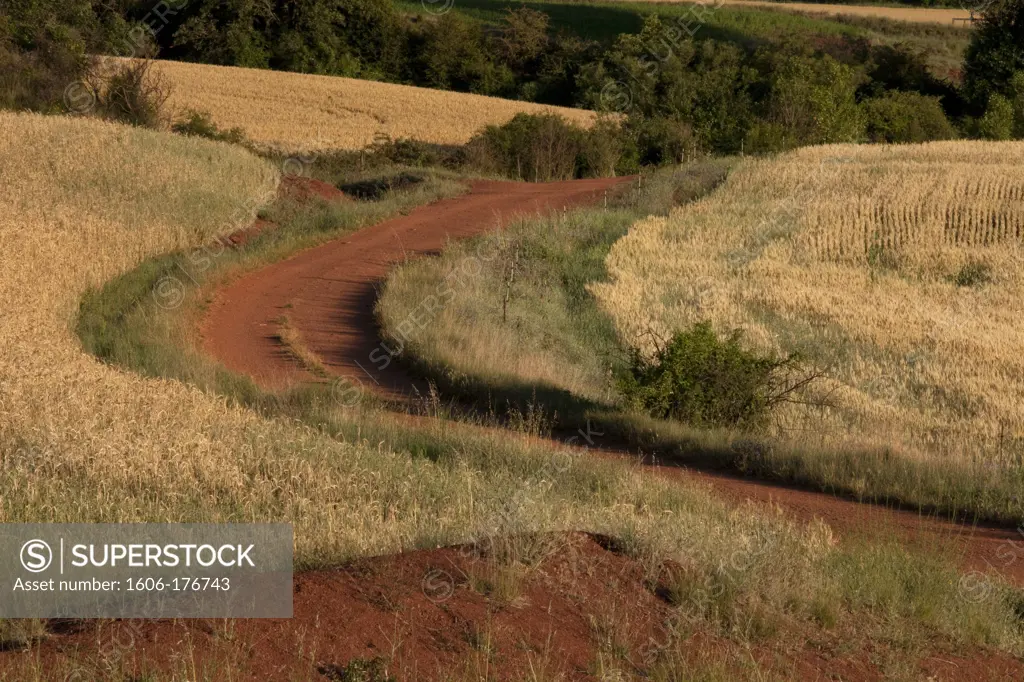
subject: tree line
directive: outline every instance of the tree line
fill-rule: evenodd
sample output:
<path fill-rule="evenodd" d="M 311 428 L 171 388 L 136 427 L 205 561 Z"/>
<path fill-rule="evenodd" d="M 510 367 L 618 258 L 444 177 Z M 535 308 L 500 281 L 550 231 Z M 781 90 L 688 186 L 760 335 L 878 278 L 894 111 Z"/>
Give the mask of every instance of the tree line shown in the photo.
<path fill-rule="evenodd" d="M 692 37 L 676 19 L 649 15 L 639 33 L 621 34 L 609 46 L 553 28 L 546 13 L 525 7 L 509 9 L 495 26 L 452 10 L 440 16 L 404 14 L 386 0 L 11 0 L 8 12 L 0 17 L 0 107 L 58 111 L 66 107 L 65 87 L 90 69 L 90 55 L 152 56 L 198 62 L 374 79 L 560 105 L 588 107 L 622 116 L 638 164 L 673 162 L 695 151 L 720 154 L 771 152 L 808 144 L 851 141 L 908 142 L 965 137 L 996 139 L 1024 138 L 1024 0 L 995 0 L 973 31 L 959 83 L 936 77 L 928 69 L 927 56 L 901 45 L 875 45 L 858 38 L 764 46 Z"/>

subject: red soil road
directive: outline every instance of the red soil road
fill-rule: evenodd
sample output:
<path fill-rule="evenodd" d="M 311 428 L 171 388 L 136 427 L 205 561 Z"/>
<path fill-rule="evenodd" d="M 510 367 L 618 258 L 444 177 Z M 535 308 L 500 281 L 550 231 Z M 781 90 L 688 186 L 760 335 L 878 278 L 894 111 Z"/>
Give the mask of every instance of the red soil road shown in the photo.
<path fill-rule="evenodd" d="M 285 352 L 277 340 L 277 319 L 286 314 L 307 345 L 333 374 L 348 377 L 389 398 L 408 393 L 415 382 L 394 363 L 380 372 L 369 359 L 380 343 L 373 310 L 378 288 L 393 265 L 415 255 L 436 254 L 448 240 L 476 235 L 499 227 L 517 214 L 555 210 L 595 201 L 627 179 L 600 179 L 546 184 L 474 182 L 468 194 L 415 209 L 409 215 L 392 219 L 245 275 L 217 291 L 202 326 L 205 350 L 233 371 L 250 375 L 267 388 L 278 389 L 314 378 Z M 775 505 L 799 520 L 822 519 L 842 536 L 885 537 L 950 551 L 968 570 L 999 573 L 1024 587 L 1024 531 L 993 527 L 973 527 L 785 485 L 742 478 L 717 471 L 698 471 L 665 465 L 657 470 L 665 474 L 701 480 L 732 501 Z M 609 444 L 594 454 L 621 457 L 624 453 Z M 986 589 L 974 581 L 965 585 L 970 597 Z"/>
<path fill-rule="evenodd" d="M 286 314 L 291 325 L 300 330 L 305 345 L 316 354 L 331 372 L 376 386 L 392 396 L 408 392 L 413 382 L 392 363 L 387 372 L 378 372 L 369 357 L 379 345 L 373 311 L 378 288 L 392 267 L 409 257 L 439 252 L 448 240 L 476 235 L 498 228 L 517 215 L 548 212 L 593 203 L 629 178 L 613 178 L 551 183 L 473 182 L 467 195 L 442 200 L 332 242 L 302 252 L 289 259 L 243 276 L 216 293 L 203 326 L 204 349 L 233 371 L 250 375 L 265 387 L 280 388 L 310 379 L 308 374 L 284 352 L 277 339 L 278 325 L 274 322 Z"/>

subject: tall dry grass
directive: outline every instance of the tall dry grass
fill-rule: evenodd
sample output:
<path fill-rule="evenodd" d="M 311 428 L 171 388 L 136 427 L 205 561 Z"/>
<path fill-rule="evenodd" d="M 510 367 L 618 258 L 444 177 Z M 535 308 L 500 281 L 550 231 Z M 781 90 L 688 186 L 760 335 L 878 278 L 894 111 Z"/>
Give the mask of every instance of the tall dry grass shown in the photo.
<path fill-rule="evenodd" d="M 642 220 L 612 250 L 607 261 L 611 281 L 591 287 L 629 344 L 650 348 L 650 332 L 662 337 L 707 318 L 718 330 L 743 329 L 749 345 L 779 352 L 799 351 L 829 371 L 819 390 L 831 394 L 836 408 L 787 407 L 775 428 L 777 436 L 822 448 L 861 446 L 893 450 L 900 458 L 1017 476 L 1024 464 L 1024 331 L 1018 321 L 1024 309 L 1024 174 L 1024 144 L 951 142 L 916 146 L 876 147 L 834 146 L 806 149 L 772 160 L 749 161 L 739 168 L 717 193 L 668 217 Z"/>
<path fill-rule="evenodd" d="M 189 109 L 208 112 L 219 128 L 241 128 L 249 139 L 263 146 L 286 152 L 337 149 L 360 149 L 374 142 L 377 136 L 386 135 L 393 139 L 406 138 L 438 144 L 463 144 L 486 125 L 504 124 L 519 113 L 553 113 L 587 127 L 597 119 L 594 112 L 477 95 L 339 77 L 168 61 L 158 61 L 152 70 L 171 87 L 170 110 L 179 115 Z"/>

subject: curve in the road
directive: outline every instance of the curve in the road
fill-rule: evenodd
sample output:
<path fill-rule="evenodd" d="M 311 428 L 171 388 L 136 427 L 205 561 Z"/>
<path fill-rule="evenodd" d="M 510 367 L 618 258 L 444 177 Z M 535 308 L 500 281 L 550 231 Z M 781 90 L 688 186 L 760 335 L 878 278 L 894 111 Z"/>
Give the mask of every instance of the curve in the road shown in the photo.
<path fill-rule="evenodd" d="M 412 256 L 438 253 L 448 240 L 476 235 L 502 226 L 515 215 L 554 211 L 595 202 L 625 179 L 600 179 L 553 183 L 475 182 L 464 196 L 442 200 L 246 274 L 218 290 L 201 326 L 205 350 L 231 370 L 249 375 L 266 388 L 278 389 L 314 378 L 279 345 L 277 320 L 285 314 L 302 335 L 305 345 L 317 355 L 331 374 L 349 377 L 390 398 L 409 392 L 414 380 L 394 364 L 379 372 L 369 359 L 380 343 L 373 309 L 378 288 L 392 267 Z M 1024 531 L 956 524 L 910 512 L 861 503 L 822 493 L 716 473 L 659 467 L 666 475 L 694 477 L 707 483 L 728 498 L 776 505 L 800 520 L 821 519 L 843 534 L 887 534 L 893 538 L 949 548 L 967 568 L 986 572 L 994 570 L 1024 587 Z M 610 450 L 599 454 L 619 457 L 623 453 Z"/>

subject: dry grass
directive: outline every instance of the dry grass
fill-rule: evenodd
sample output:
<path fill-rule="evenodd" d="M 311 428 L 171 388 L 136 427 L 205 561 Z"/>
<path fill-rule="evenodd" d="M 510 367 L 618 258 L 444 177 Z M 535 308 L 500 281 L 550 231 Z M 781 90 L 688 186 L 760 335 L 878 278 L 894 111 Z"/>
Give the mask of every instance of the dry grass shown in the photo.
<path fill-rule="evenodd" d="M 287 353 L 307 371 L 318 377 L 324 378 L 328 376 L 328 371 L 319 357 L 310 350 L 303 337 L 300 330 L 295 327 L 288 316 L 284 315 L 276 321 L 278 329 L 277 337 Z"/>
<path fill-rule="evenodd" d="M 251 141 L 282 151 L 304 151 L 334 149 L 360 149 L 373 142 L 376 136 L 387 135 L 393 139 L 408 138 L 439 144 L 463 144 L 485 125 L 505 123 L 518 113 L 555 113 L 587 127 L 596 119 L 593 112 L 476 95 L 337 77 L 166 61 L 157 62 L 154 69 L 173 88 L 169 108 L 179 114 L 189 109 L 208 112 L 221 129 L 240 127 Z"/>
<path fill-rule="evenodd" d="M 854 445 L 895 449 L 900 456 L 920 461 L 970 464 L 985 471 L 1020 472 L 1024 457 L 1024 334 L 1019 322 L 1024 309 L 1024 188 L 1024 143 L 951 143 L 890 147 L 833 146 L 807 149 L 772 160 L 746 162 L 717 193 L 668 217 L 642 220 L 611 251 L 607 263 L 612 281 L 591 287 L 629 344 L 650 348 L 649 330 L 662 337 L 707 318 L 721 331 L 742 328 L 750 345 L 776 351 L 799 351 L 828 369 L 830 378 L 819 390 L 831 392 L 837 408 L 821 410 L 791 405 L 776 424 L 777 435 L 826 448 Z M 965 286 L 965 275 L 980 265 L 991 272 L 991 282 Z"/>
<path fill-rule="evenodd" d="M 755 7 L 810 14 L 833 16 L 848 16 L 868 18 L 878 18 L 904 22 L 930 24 L 953 24 L 953 19 L 962 19 L 970 17 L 970 12 L 965 9 L 926 8 L 871 5 L 824 4 L 800 2 L 774 2 L 767 0 L 709 0 L 703 4 L 712 7 Z M 639 2 L 696 4 L 689 0 L 635 0 Z M 970 23 L 957 21 L 954 25 L 962 27 L 970 27 Z"/>

